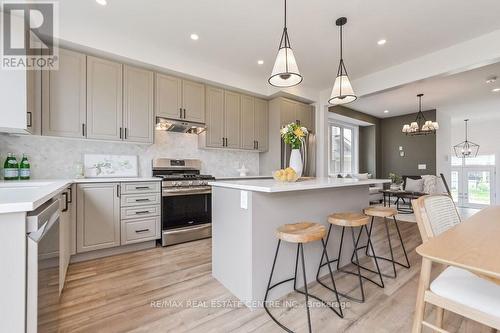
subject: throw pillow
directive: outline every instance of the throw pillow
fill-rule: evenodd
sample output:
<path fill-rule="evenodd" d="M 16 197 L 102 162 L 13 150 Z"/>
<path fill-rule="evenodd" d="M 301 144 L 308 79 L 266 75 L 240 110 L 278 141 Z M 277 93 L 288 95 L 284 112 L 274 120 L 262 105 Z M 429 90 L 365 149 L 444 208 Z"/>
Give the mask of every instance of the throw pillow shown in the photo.
<path fill-rule="evenodd" d="M 437 187 L 438 177 L 433 175 L 423 175 L 422 177 L 423 181 L 424 179 L 423 192 L 429 194 L 434 194 L 438 193 Z"/>
<path fill-rule="evenodd" d="M 423 192 L 424 188 L 424 180 L 422 179 L 415 179 L 407 178 L 406 181 L 405 191 L 418 192 Z"/>

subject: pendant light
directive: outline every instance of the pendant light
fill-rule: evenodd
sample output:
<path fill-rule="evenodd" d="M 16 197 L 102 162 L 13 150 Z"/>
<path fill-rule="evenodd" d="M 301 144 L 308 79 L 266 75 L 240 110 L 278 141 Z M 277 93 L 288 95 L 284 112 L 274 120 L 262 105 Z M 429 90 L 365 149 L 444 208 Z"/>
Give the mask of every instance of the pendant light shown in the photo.
<path fill-rule="evenodd" d="M 291 46 L 287 30 L 287 13 L 286 0 L 284 0 L 284 27 L 275 63 L 270 77 L 268 81 L 271 85 L 278 87 L 289 87 L 297 85 L 303 80 L 302 76 L 300 74 Z"/>
<path fill-rule="evenodd" d="M 333 105 L 337 105 L 346 104 L 352 102 L 357 99 L 357 96 L 355 95 L 349 79 L 343 58 L 343 27 L 347 22 L 347 17 L 341 17 L 336 20 L 336 25 L 340 27 L 340 61 L 338 69 L 337 74 L 329 101 L 329 103 Z"/>
<path fill-rule="evenodd" d="M 479 145 L 472 142 L 468 141 L 468 123 L 469 119 L 464 119 L 465 125 L 465 141 L 462 142 L 458 144 L 453 147 L 455 154 L 458 158 L 469 158 L 476 157 L 478 153 L 479 149 Z"/>
<path fill-rule="evenodd" d="M 426 119 L 422 111 L 422 103 L 421 99 L 424 94 L 418 94 L 417 97 L 419 105 L 419 110 L 416 117 L 415 121 L 409 124 L 404 124 L 404 125 L 401 131 L 407 135 L 417 136 L 431 134 L 435 134 L 436 130 L 439 129 L 439 123 L 431 121 Z"/>

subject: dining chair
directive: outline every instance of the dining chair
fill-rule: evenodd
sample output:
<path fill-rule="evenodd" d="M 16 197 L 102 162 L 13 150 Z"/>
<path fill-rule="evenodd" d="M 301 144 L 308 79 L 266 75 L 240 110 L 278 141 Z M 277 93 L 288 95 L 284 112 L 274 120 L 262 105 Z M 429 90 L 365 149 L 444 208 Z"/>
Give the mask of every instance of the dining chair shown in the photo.
<path fill-rule="evenodd" d="M 493 333 L 500 329 L 500 281 L 495 281 L 482 277 L 464 269 L 449 266 L 431 282 L 430 277 L 433 262 L 425 258 L 423 259 L 420 285 L 424 284 L 425 292 L 422 299 L 418 294 L 417 299 L 415 318 L 412 333 L 420 333 L 423 326 L 429 327 L 435 331 L 444 333 L 449 332 L 443 329 L 443 323 L 444 309 L 491 327 Z M 417 199 L 412 203 L 421 236 L 424 243 L 461 222 L 458 212 L 452 198 L 447 195 L 427 195 Z M 425 307 L 426 303 L 436 306 L 436 317 L 434 325 L 424 320 Z"/>

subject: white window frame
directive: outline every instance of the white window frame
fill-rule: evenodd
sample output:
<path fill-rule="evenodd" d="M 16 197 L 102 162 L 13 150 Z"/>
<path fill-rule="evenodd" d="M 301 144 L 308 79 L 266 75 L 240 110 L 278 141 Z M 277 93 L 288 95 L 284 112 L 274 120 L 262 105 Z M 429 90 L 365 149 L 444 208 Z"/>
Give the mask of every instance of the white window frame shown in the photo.
<path fill-rule="evenodd" d="M 340 175 L 344 176 L 349 174 L 350 175 L 358 173 L 359 169 L 359 126 L 343 122 L 336 120 L 330 120 L 328 123 L 328 173 L 329 177 L 336 177 Z M 331 167 L 332 161 L 332 126 L 341 128 L 341 137 L 340 144 L 341 142 L 340 153 L 340 172 L 332 173 Z M 352 132 L 352 156 L 351 167 L 354 172 L 348 173 L 344 172 L 344 146 L 343 132 L 344 128 L 350 129 Z"/>

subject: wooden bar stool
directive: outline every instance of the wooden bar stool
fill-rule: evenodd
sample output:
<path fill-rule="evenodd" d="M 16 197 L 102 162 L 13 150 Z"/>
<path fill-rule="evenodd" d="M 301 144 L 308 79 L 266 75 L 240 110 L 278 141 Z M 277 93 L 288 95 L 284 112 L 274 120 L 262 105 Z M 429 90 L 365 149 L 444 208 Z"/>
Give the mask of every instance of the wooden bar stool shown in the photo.
<path fill-rule="evenodd" d="M 338 294 L 355 302 L 365 302 L 365 295 L 363 285 L 363 278 L 384 289 L 384 284 L 376 256 L 374 259 L 375 265 L 377 269 L 376 273 L 379 275 L 380 283 L 377 282 L 361 274 L 361 271 L 364 267 L 359 264 L 358 250 L 365 248 L 363 247 L 357 247 L 363 230 L 365 230 L 368 237 L 369 237 L 369 232 L 367 226 L 369 222 L 369 217 L 361 213 L 347 212 L 333 213 L 328 217 L 328 221 L 330 224 L 325 245 L 325 248 L 328 243 L 333 225 L 341 226 L 342 230 L 341 239 L 337 258 L 330 261 L 326 257 L 326 262 L 323 262 L 324 255 L 322 256 L 316 277 L 317 282 L 324 286 L 324 287 L 336 292 L 336 288 L 334 290 L 320 281 L 319 277 L 321 268 L 332 263 L 336 262 L 336 270 L 344 273 L 358 276 L 361 294 L 361 298 L 357 298 L 338 292 Z M 356 258 L 355 264 L 357 268 L 357 273 L 340 269 L 340 264 L 345 228 L 350 228 L 354 248 L 352 257 Z M 354 228 L 360 228 L 357 239 L 355 236 Z M 375 253 L 371 242 L 369 242 L 372 252 Z"/>
<path fill-rule="evenodd" d="M 398 212 L 395 208 L 387 207 L 381 207 L 375 206 L 373 207 L 369 207 L 364 209 L 364 213 L 369 216 L 371 216 L 371 221 L 369 231 L 369 236 L 367 245 L 363 247 L 367 250 L 365 252 L 367 256 L 378 259 L 386 261 L 391 262 L 393 267 L 393 275 L 383 274 L 383 276 L 391 278 L 396 278 L 397 276 L 396 265 L 409 269 L 410 265 L 407 254 L 398 225 L 396 218 Z M 370 247 L 372 247 L 371 240 L 372 230 L 375 217 L 382 217 L 385 225 L 387 239 L 390 251 L 390 258 L 383 257 L 374 255 L 369 253 L 368 248 L 368 243 L 370 243 Z M 392 218 L 397 231 L 400 243 L 406 260 L 406 264 L 404 264 L 395 260 L 391 240 L 389 229 L 389 221 L 391 221 L 386 218 Z M 376 273 L 375 271 L 362 267 L 363 268 L 372 272 Z"/>
<path fill-rule="evenodd" d="M 323 254 L 328 260 L 328 256 L 325 243 L 323 239 L 326 234 L 326 228 L 318 223 L 306 222 L 301 222 L 294 224 L 286 224 L 279 227 L 276 231 L 276 235 L 278 242 L 266 291 L 264 301 L 264 308 L 273 321 L 283 329 L 288 332 L 294 332 L 277 320 L 271 313 L 267 307 L 267 300 L 270 290 L 281 284 L 288 282 L 293 281 L 294 285 L 294 290 L 299 293 L 305 295 L 308 324 L 309 332 L 312 333 L 309 304 L 309 297 L 313 298 L 321 302 L 328 307 L 343 319 L 343 313 L 340 304 L 339 296 L 336 291 L 335 283 L 333 277 L 333 273 L 329 264 L 330 276 L 333 288 L 328 288 L 335 293 L 337 303 L 339 307 L 338 311 L 327 302 L 314 295 L 309 294 L 308 290 L 304 256 L 303 244 L 321 240 L 323 247 Z M 294 277 L 272 284 L 272 279 L 279 250 L 282 241 L 290 243 L 296 243 L 297 247 Z M 300 251 L 304 285 L 304 291 L 299 290 L 296 285 L 298 265 L 299 255 Z"/>

